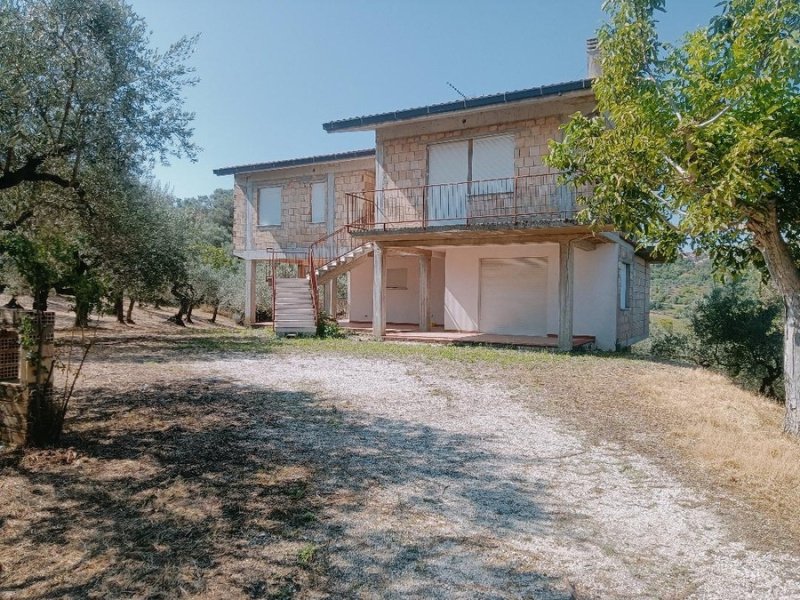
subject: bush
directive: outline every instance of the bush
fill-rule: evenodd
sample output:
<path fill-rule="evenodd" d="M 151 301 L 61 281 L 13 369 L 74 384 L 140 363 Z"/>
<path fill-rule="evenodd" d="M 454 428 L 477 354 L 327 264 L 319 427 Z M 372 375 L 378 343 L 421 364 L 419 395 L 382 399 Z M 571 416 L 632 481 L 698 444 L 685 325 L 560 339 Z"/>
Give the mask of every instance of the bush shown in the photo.
<path fill-rule="evenodd" d="M 730 283 L 714 289 L 688 311 L 691 322 L 691 331 L 687 333 L 675 333 L 669 329 L 654 336 L 651 341 L 651 354 L 670 359 L 689 361 L 701 366 L 720 370 L 744 385 L 772 398 L 782 398 L 783 353 L 782 306 L 776 297 L 761 298 L 751 289 L 740 283 Z"/>
<path fill-rule="evenodd" d="M 336 319 L 332 317 L 322 310 L 318 315 L 316 333 L 319 338 L 340 338 L 344 337 L 344 333 L 338 323 Z"/>
<path fill-rule="evenodd" d="M 760 393 L 773 397 L 781 397 L 780 389 L 776 384 L 783 374 L 783 325 L 781 321 L 782 307 L 778 298 L 760 299 L 738 284 L 731 284 L 713 290 L 699 302 L 692 316 L 692 329 L 700 344 L 697 352 L 700 365 L 720 368 L 733 377 L 757 387 Z"/>

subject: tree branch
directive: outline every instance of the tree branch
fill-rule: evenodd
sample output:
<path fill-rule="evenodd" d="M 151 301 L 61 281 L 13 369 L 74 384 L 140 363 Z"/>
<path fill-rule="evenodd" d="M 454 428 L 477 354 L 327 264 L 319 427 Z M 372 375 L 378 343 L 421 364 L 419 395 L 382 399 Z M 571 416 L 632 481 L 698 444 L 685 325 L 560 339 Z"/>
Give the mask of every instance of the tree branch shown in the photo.
<path fill-rule="evenodd" d="M 697 128 L 701 129 L 713 123 L 720 118 L 730 110 L 732 106 L 731 104 L 728 104 L 720 111 L 715 115 L 703 122 L 698 125 Z"/>

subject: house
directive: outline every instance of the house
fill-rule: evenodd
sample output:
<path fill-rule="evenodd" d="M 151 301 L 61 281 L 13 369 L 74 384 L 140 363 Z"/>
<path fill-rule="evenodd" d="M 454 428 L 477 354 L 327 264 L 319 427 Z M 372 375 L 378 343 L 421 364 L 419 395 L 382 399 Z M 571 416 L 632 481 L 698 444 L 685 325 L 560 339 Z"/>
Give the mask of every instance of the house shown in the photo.
<path fill-rule="evenodd" d="M 215 170 L 215 174 L 235 176 L 235 252 L 247 265 L 247 320 L 254 320 L 255 266 L 258 261 L 296 263 L 298 276 L 294 281 L 273 277 L 277 331 L 309 331 L 315 312 L 324 305 L 333 310 L 336 278 L 347 276 L 349 321 L 370 323 L 375 336 L 382 339 L 389 323 L 411 325 L 422 334 L 434 330 L 526 337 L 564 350 L 590 340 L 599 349 L 622 349 L 648 336 L 649 260 L 622 232 L 592 230 L 576 221 L 581 202 L 592 191 L 561 183 L 558 174 L 543 163 L 549 140 L 559 138 L 561 125 L 578 110 L 588 114 L 595 109 L 591 78 L 447 103 L 328 122 L 323 125 L 326 132 L 375 131 L 375 149 Z M 594 44 L 590 40 L 590 70 Z"/>

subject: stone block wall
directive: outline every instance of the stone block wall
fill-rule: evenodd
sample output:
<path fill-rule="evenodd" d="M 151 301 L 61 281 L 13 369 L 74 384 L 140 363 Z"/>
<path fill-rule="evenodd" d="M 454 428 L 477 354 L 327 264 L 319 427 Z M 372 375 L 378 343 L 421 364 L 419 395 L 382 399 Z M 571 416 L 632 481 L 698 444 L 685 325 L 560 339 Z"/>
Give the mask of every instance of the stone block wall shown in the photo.
<path fill-rule="evenodd" d="M 383 176 L 381 181 L 377 181 L 377 187 L 383 189 L 413 188 L 406 192 L 405 200 L 396 193 L 391 194 L 392 213 L 403 214 L 407 218 L 422 218 L 421 202 L 415 189 L 427 185 L 428 171 L 428 146 L 432 144 L 469 139 L 490 135 L 513 135 L 515 140 L 514 175 L 520 177 L 551 174 L 555 171 L 544 164 L 543 159 L 549 151 L 548 141 L 559 138 L 561 124 L 568 120 L 567 115 L 550 115 L 498 124 L 448 131 L 391 137 L 379 129 L 376 133 L 377 156 L 382 157 Z M 492 213 L 496 207 L 475 207 L 475 214 Z M 496 202 L 498 197 L 491 197 L 491 201 Z"/>
<path fill-rule="evenodd" d="M 617 347 L 625 348 L 648 337 L 649 333 L 649 304 L 650 282 L 650 266 L 643 258 L 636 256 L 632 248 L 624 243 L 620 248 L 620 262 L 631 264 L 630 299 L 630 308 L 621 310 L 618 297 L 617 301 Z M 617 289 L 619 294 L 620 285 Z"/>
<path fill-rule="evenodd" d="M 374 190 L 374 158 L 367 158 L 356 161 L 344 161 L 340 163 L 290 168 L 236 176 L 234 188 L 234 219 L 233 234 L 234 248 L 238 251 L 247 249 L 247 218 L 248 204 L 252 214 L 252 249 L 305 249 L 328 233 L 328 226 L 326 222 L 311 223 L 311 192 L 313 183 L 328 182 L 331 176 L 333 183 L 334 219 L 333 230 L 347 224 L 346 194 Z M 281 208 L 281 224 L 276 226 L 258 226 L 257 221 L 257 196 L 259 187 L 278 186 L 282 187 Z M 254 197 L 248 201 L 248 194 Z"/>
<path fill-rule="evenodd" d="M 23 445 L 27 441 L 31 415 L 31 396 L 38 382 L 47 382 L 54 355 L 54 329 L 55 317 L 53 312 L 38 313 L 13 309 L 3 309 L 0 313 L 0 372 L 3 376 L 0 382 L 0 443 L 11 445 Z M 42 371 L 37 373 L 37 362 L 31 353 L 39 350 L 39 341 L 35 333 L 39 331 L 38 318 L 43 318 L 42 328 L 41 363 Z M 33 335 L 20 336 L 20 332 L 26 320 L 33 320 Z M 52 380 L 46 386 L 45 394 L 53 394 Z"/>

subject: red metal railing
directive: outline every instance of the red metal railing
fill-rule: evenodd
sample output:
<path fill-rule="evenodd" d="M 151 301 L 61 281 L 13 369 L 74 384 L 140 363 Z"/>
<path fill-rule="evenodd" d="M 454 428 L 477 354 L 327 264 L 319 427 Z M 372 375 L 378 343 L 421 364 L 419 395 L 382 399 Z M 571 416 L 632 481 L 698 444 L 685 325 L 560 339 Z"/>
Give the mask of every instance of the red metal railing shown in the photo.
<path fill-rule="evenodd" d="M 274 248 L 268 248 L 267 250 L 270 254 L 269 264 L 267 270 L 267 280 L 270 285 L 272 317 L 272 329 L 275 330 L 276 291 L 276 252 Z"/>
<path fill-rule="evenodd" d="M 311 291 L 313 308 L 315 317 L 315 321 L 317 320 L 320 312 L 318 288 L 317 282 L 316 271 L 313 267 L 313 258 L 312 249 L 309 248 L 308 258 L 309 270 L 309 276 Z"/>
<path fill-rule="evenodd" d="M 559 184 L 559 173 L 403 188 L 393 188 L 346 195 L 348 220 L 351 229 L 365 230 L 412 229 L 434 227 L 461 226 L 524 225 L 528 223 L 546 221 L 562 221 L 574 218 L 579 208 L 580 198 L 589 194 L 589 189 L 577 189 L 573 184 Z"/>

